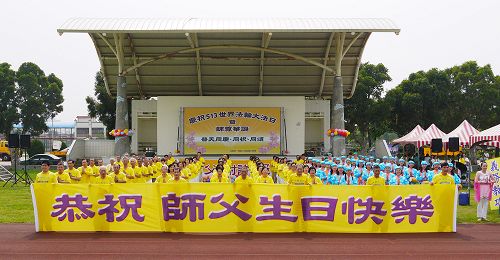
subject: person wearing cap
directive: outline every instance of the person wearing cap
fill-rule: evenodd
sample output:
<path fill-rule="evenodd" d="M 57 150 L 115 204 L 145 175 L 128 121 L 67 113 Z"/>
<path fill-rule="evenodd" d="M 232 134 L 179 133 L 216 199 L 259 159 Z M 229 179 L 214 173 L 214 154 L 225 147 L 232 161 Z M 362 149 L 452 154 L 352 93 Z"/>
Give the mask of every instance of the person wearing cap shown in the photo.
<path fill-rule="evenodd" d="M 384 167 L 384 169 L 382 173 L 381 174 L 382 177 L 386 180 L 386 184 L 389 184 L 389 180 L 394 176 L 394 173 L 391 172 L 391 168 L 389 167 Z"/>
<path fill-rule="evenodd" d="M 37 174 L 35 179 L 35 183 L 58 183 L 57 178 L 57 177 L 53 172 L 49 171 L 50 164 L 46 161 L 43 161 L 41 165 L 41 172 Z"/>
<path fill-rule="evenodd" d="M 359 160 L 359 157 L 357 152 L 354 152 L 353 156 L 354 160 Z"/>
<path fill-rule="evenodd" d="M 367 176 L 368 174 L 365 168 L 365 162 L 362 160 L 358 160 L 357 163 L 356 167 L 353 172 L 354 173 L 354 177 L 356 178 L 358 183 L 364 183 L 368 177 Z"/>
<path fill-rule="evenodd" d="M 448 163 L 444 162 L 441 165 L 441 172 L 433 177 L 432 181 L 429 183 L 432 185 L 436 184 L 441 185 L 455 185 L 455 183 L 454 179 L 449 173 L 449 167 Z"/>
<path fill-rule="evenodd" d="M 354 177 L 352 168 L 350 167 L 345 167 L 345 171 L 346 173 L 343 185 L 358 185 L 357 180 L 358 179 Z"/>
<path fill-rule="evenodd" d="M 370 162 L 366 162 L 365 169 L 365 173 L 367 174 L 363 175 L 363 179 L 366 184 L 367 179 L 371 176 L 373 176 L 373 170 L 372 165 L 374 165 Z"/>
<path fill-rule="evenodd" d="M 347 157 L 345 156 L 341 156 L 341 160 L 340 164 L 344 166 L 346 165 L 346 161 Z"/>
<path fill-rule="evenodd" d="M 433 177 L 439 174 L 440 174 L 441 170 L 440 169 L 440 163 L 436 161 L 437 162 L 433 162 L 432 166 L 432 170 L 429 172 L 432 174 L 432 178 L 428 181 L 432 181 Z"/>
<path fill-rule="evenodd" d="M 433 175 L 432 171 L 428 171 L 427 169 L 428 163 L 425 161 L 424 160 L 421 164 L 421 168 L 419 172 L 418 179 L 418 181 L 422 184 L 427 184 L 432 180 L 433 176 Z"/>
<path fill-rule="evenodd" d="M 403 174 L 402 168 L 398 166 L 396 166 L 395 169 L 395 175 L 392 176 L 389 182 L 389 185 L 408 185 L 409 183 L 409 182 Z"/>
<path fill-rule="evenodd" d="M 316 169 L 316 176 L 320 178 L 321 180 L 325 180 L 327 176 L 329 171 L 328 167 L 329 163 L 328 161 L 322 161 L 320 165 L 321 167 Z"/>
<path fill-rule="evenodd" d="M 373 176 L 370 176 L 367 181 L 366 184 L 366 185 L 377 186 L 382 186 L 386 185 L 386 180 L 382 177 L 380 175 L 380 166 L 377 164 L 375 164 L 373 168 Z"/>
<path fill-rule="evenodd" d="M 408 167 L 404 170 L 404 175 L 407 180 L 412 184 L 414 184 L 418 183 L 417 179 L 419 178 L 418 173 L 418 169 L 417 171 L 414 167 L 415 165 L 414 161 L 410 160 L 408 163 Z"/>
<path fill-rule="evenodd" d="M 398 161 L 398 162 L 397 166 L 401 167 L 403 170 L 403 172 L 406 168 L 405 164 L 405 160 L 402 158 L 401 157 Z"/>
<path fill-rule="evenodd" d="M 337 169 L 331 173 L 327 181 L 327 184 L 334 185 L 340 185 L 344 183 L 345 183 L 345 177 L 344 166 L 340 165 L 340 166 L 335 165 L 334 164 L 333 169 Z"/>
<path fill-rule="evenodd" d="M 308 173 L 309 171 L 309 181 L 308 181 L 310 185 L 322 185 L 323 183 L 321 179 L 317 176 L 316 175 L 316 169 L 314 167 L 310 167 Z"/>

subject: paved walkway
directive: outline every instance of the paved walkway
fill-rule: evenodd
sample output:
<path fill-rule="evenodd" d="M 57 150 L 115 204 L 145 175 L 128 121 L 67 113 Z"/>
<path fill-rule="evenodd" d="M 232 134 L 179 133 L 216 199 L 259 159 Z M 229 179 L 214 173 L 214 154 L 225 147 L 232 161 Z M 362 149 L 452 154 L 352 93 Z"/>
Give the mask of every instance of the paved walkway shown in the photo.
<path fill-rule="evenodd" d="M 185 234 L 159 233 L 107 233 L 103 232 L 91 233 L 35 233 L 33 224 L 2 224 L 0 228 L 0 259 L 13 259 L 43 258 L 52 259 L 99 259 L 104 257 L 108 259 L 129 258 L 144 259 L 166 257 L 177 259 L 236 259 L 252 257 L 262 259 L 306 259 L 329 258 L 369 259 L 390 258 L 394 259 L 419 258 L 429 258 L 450 259 L 455 258 L 500 259 L 500 225 L 458 225 L 458 233 L 387 234 L 329 234 L 307 233 L 279 234 Z"/>

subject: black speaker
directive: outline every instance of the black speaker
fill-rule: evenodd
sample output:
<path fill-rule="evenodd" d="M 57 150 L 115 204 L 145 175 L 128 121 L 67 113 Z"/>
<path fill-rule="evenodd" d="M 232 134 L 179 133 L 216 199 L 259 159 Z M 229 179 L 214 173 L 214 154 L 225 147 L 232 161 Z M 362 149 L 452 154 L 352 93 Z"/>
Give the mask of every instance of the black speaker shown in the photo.
<path fill-rule="evenodd" d="M 432 139 L 431 142 L 431 152 L 434 153 L 438 153 L 442 152 L 443 148 L 442 139 Z"/>
<path fill-rule="evenodd" d="M 31 145 L 30 135 L 20 135 L 20 148 L 24 149 L 28 149 L 32 146 Z"/>
<path fill-rule="evenodd" d="M 455 152 L 459 151 L 459 138 L 457 137 L 450 137 L 449 140 L 448 146 L 448 150 L 451 152 Z"/>
<path fill-rule="evenodd" d="M 19 148 L 19 134 L 10 134 L 9 137 L 8 144 L 9 148 Z"/>

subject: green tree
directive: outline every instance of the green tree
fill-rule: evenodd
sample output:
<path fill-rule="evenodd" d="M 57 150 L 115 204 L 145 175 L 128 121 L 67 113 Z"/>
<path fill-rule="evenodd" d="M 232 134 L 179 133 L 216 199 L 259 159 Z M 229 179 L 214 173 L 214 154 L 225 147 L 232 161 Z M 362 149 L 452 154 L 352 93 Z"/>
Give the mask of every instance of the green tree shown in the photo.
<path fill-rule="evenodd" d="M 366 149 L 371 146 L 371 143 L 375 140 L 377 136 L 383 133 L 387 130 L 387 125 L 386 121 L 387 115 L 384 111 L 385 104 L 382 102 L 383 86 L 385 82 L 392 81 L 388 73 L 388 69 L 382 64 L 373 64 L 365 63 L 360 66 L 356 90 L 353 96 L 345 101 L 345 106 L 346 128 L 352 132 L 357 132 L 353 137 L 359 146 Z"/>
<path fill-rule="evenodd" d="M 13 127 L 13 125 L 19 121 L 19 115 L 17 109 L 18 103 L 16 99 L 15 71 L 11 69 L 11 65 L 7 63 L 0 63 L 0 132 L 7 138 Z"/>
<path fill-rule="evenodd" d="M 34 140 L 31 141 L 31 147 L 27 150 L 28 154 L 30 157 L 36 154 L 41 154 L 45 153 L 45 148 L 43 142 L 42 142 L 39 140 L 34 139 Z"/>
<path fill-rule="evenodd" d="M 35 64 L 27 61 L 20 66 L 16 74 L 18 86 L 17 95 L 18 106 L 20 111 L 20 120 L 23 125 L 23 132 L 32 134 L 36 136 L 48 130 L 46 123 L 48 119 L 53 117 L 62 111 L 62 105 L 63 100 L 62 93 L 62 82 L 56 76 L 52 74 L 47 77 L 40 67 Z"/>
<path fill-rule="evenodd" d="M 104 80 L 100 72 L 97 72 L 95 78 L 94 90 L 95 94 L 95 98 L 93 97 L 87 96 L 86 99 L 88 111 L 90 116 L 94 118 L 98 118 L 106 127 L 107 131 L 108 132 L 114 129 L 115 124 L 116 112 L 116 99 L 110 96 L 107 91 L 105 85 Z M 105 135 L 110 139 L 113 138 L 109 135 Z"/>

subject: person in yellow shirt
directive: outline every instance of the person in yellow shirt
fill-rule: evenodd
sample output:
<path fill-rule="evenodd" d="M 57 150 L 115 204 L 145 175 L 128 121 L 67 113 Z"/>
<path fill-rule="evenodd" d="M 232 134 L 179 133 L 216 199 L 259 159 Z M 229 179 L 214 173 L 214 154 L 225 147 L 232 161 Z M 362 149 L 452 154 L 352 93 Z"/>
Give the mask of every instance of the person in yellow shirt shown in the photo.
<path fill-rule="evenodd" d="M 78 168 L 82 177 L 80 181 L 80 183 L 90 183 L 91 176 L 93 176 L 94 175 L 93 170 L 91 167 L 90 168 L 86 159 L 83 159 L 82 162 L 82 166 Z"/>
<path fill-rule="evenodd" d="M 224 153 L 223 158 L 225 162 L 225 164 L 227 164 L 230 169 L 232 165 L 232 160 L 231 162 L 230 157 L 228 154 L 225 154 Z"/>
<path fill-rule="evenodd" d="M 173 178 L 171 178 L 166 182 L 171 183 L 186 183 L 189 181 L 185 180 L 187 179 L 181 178 L 180 168 L 176 166 L 174 166 L 173 169 Z"/>
<path fill-rule="evenodd" d="M 297 165 L 295 163 L 292 163 L 288 166 L 288 170 L 283 172 L 283 174 L 286 180 L 289 181 L 290 177 L 294 175 L 296 175 L 297 171 Z M 303 168 L 302 171 L 303 173 Z"/>
<path fill-rule="evenodd" d="M 319 177 L 317 176 L 316 175 L 316 168 L 312 167 L 310 168 L 309 169 L 309 184 L 314 185 L 322 185 L 323 183 Z"/>
<path fill-rule="evenodd" d="M 41 167 L 41 172 L 37 174 L 35 179 L 35 183 L 57 183 L 57 177 L 54 173 L 49 171 L 49 166 L 50 166 L 48 162 L 42 162 Z"/>
<path fill-rule="evenodd" d="M 203 165 L 205 164 L 205 159 L 202 157 L 202 153 L 201 152 L 197 152 L 196 159 L 198 161 Z"/>
<path fill-rule="evenodd" d="M 81 171 L 77 170 L 79 169 L 74 168 L 74 160 L 69 160 L 67 161 L 68 167 L 69 168 L 65 170 L 66 174 L 67 172 L 69 176 L 72 184 L 79 184 L 82 178 Z"/>
<path fill-rule="evenodd" d="M 291 175 L 288 183 L 292 185 L 308 185 L 309 183 L 309 177 L 303 173 L 304 168 L 303 165 L 299 164 L 300 165 L 296 165 L 297 172 L 296 173 Z"/>
<path fill-rule="evenodd" d="M 62 162 L 59 162 L 57 166 L 57 172 L 54 174 L 58 177 L 57 178 L 58 183 L 70 184 L 71 183 L 71 179 L 68 173 L 66 172 L 65 171 L 64 166 Z"/>
<path fill-rule="evenodd" d="M 243 166 L 240 171 L 240 175 L 235 179 L 234 183 L 239 183 L 237 184 L 244 183 L 249 184 L 254 183 L 253 178 L 249 176 L 248 175 L 248 168 L 244 166 Z"/>
<path fill-rule="evenodd" d="M 113 157 L 112 159 L 111 157 L 110 162 L 107 166 L 107 172 L 109 173 L 113 173 L 114 171 L 114 167 L 113 167 L 115 163 L 115 159 Z"/>
<path fill-rule="evenodd" d="M 113 172 L 108 175 L 111 176 L 115 183 L 125 183 L 127 182 L 127 178 L 125 174 L 120 169 L 120 165 L 116 163 L 113 166 Z"/>
<path fill-rule="evenodd" d="M 155 183 L 167 183 L 169 179 L 171 179 L 172 178 L 170 174 L 169 173 L 169 166 L 165 165 L 163 165 L 161 169 L 161 175 L 156 178 Z M 172 170 L 173 172 L 173 168 L 172 166 Z"/>
<path fill-rule="evenodd" d="M 110 184 L 114 183 L 114 181 L 113 177 L 107 174 L 107 171 L 106 166 L 100 166 L 99 169 L 99 174 L 97 177 L 93 178 L 93 184 Z"/>
<path fill-rule="evenodd" d="M 149 183 L 151 180 L 153 174 L 149 171 L 152 169 L 149 164 L 149 159 L 145 158 L 143 158 L 142 161 L 142 167 L 141 165 L 142 171 L 143 181 Z"/>
<path fill-rule="evenodd" d="M 386 185 L 386 180 L 382 177 L 380 177 L 380 166 L 377 164 L 376 163 L 373 167 L 373 176 L 370 176 L 367 180 L 366 185 L 377 186 L 382 186 Z"/>
<path fill-rule="evenodd" d="M 95 159 L 91 158 L 90 160 L 89 158 L 89 166 L 92 170 L 92 175 L 90 175 L 89 180 L 90 184 L 91 183 L 93 178 L 98 177 L 99 173 L 99 166 L 95 164 Z"/>
<path fill-rule="evenodd" d="M 431 182 L 429 183 L 432 185 L 436 184 L 443 185 L 455 185 L 455 183 L 454 179 L 450 174 L 450 169 L 448 163 L 444 162 L 441 165 L 441 173 L 434 176 Z"/>
<path fill-rule="evenodd" d="M 135 183 L 135 175 L 134 171 L 130 166 L 128 157 L 124 157 L 122 160 L 123 168 L 123 172 L 126 176 L 127 180 L 127 183 Z"/>
<path fill-rule="evenodd" d="M 274 184 L 274 182 L 271 176 L 269 176 L 269 169 L 266 167 L 265 166 L 262 170 L 262 175 L 258 177 L 257 178 L 255 182 L 256 183 L 263 183 Z"/>
<path fill-rule="evenodd" d="M 215 170 L 216 170 L 216 174 L 213 174 L 213 175 L 210 180 L 211 183 L 229 183 L 229 178 L 225 176 L 224 177 L 223 171 L 224 171 L 223 167 L 219 165 L 220 166 L 217 166 Z"/>
<path fill-rule="evenodd" d="M 141 183 L 143 182 L 142 175 L 142 170 L 141 166 L 138 166 L 138 162 L 136 158 L 131 158 L 130 161 L 131 167 L 130 167 L 134 173 L 134 183 Z"/>

